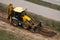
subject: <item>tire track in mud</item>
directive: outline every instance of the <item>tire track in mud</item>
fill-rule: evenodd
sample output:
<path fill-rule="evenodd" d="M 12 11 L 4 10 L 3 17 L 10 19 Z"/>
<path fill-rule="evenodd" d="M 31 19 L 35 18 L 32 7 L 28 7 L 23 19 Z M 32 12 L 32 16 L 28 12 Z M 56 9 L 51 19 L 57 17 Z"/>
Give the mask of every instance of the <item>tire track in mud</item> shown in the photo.
<path fill-rule="evenodd" d="M 7 14 L 6 17 L 5 16 L 1 16 L 1 15 L 4 15 L 4 14 L 0 13 L 1 15 L 0 15 L 0 20 L 4 21 L 0 23 L 0 25 L 1 27 L 0 28 L 6 29 L 15 33 L 16 35 L 19 35 L 21 33 L 22 34 L 23 33 L 27 38 L 30 38 L 31 40 L 37 40 L 37 39 L 40 40 L 41 37 L 43 38 L 42 40 L 46 38 L 44 38 L 45 36 L 49 36 L 49 35 L 47 35 L 45 33 L 43 33 L 45 31 L 47 32 L 47 30 L 39 30 L 39 32 L 36 32 L 39 33 L 39 34 L 36 34 L 36 33 L 31 33 L 31 32 L 29 32 L 28 30 L 25 30 L 20 28 L 14 27 L 13 26 L 9 24 L 8 20 L 7 20 Z M 4 26 L 1 25 L 3 23 Z M 7 24 L 4 24 L 4 22 Z M 9 26 L 12 26 L 12 27 L 9 27 Z M 7 25 L 6 27 L 5 25 Z M 41 36 L 40 34 L 42 34 Z M 49 39 L 48 37 L 47 39 Z M 44 35 L 42 36 L 42 35 Z M 53 35 L 53 34 L 52 34 Z M 44 36 L 44 37 L 43 37 Z"/>

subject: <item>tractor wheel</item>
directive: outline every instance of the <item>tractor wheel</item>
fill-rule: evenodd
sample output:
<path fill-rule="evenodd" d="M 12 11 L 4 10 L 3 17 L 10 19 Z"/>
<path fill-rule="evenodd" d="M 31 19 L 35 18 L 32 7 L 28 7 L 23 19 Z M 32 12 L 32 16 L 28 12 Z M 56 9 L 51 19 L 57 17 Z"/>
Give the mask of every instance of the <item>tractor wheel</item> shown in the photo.
<path fill-rule="evenodd" d="M 17 21 L 18 20 L 13 20 L 12 23 L 13 26 L 18 26 L 19 25 Z"/>
<path fill-rule="evenodd" d="M 23 23 L 23 28 L 27 30 L 28 28 L 28 24 L 27 23 Z"/>

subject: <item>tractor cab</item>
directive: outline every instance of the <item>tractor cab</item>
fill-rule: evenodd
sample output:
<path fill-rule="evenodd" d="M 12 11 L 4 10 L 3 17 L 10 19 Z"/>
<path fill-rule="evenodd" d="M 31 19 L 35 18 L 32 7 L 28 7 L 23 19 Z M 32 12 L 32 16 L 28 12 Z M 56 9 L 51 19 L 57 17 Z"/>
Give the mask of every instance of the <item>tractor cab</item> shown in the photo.
<path fill-rule="evenodd" d="M 21 7 L 17 7 L 13 9 L 13 14 L 12 12 L 13 19 L 14 17 L 18 19 L 17 20 L 23 21 L 22 17 L 25 15 L 26 15 L 26 11 L 24 10 L 27 10 Z"/>
<path fill-rule="evenodd" d="M 17 7 L 13 9 L 13 16 L 15 17 L 19 20 L 24 21 L 30 21 L 32 19 L 27 15 L 26 14 L 26 9 L 21 7 Z"/>

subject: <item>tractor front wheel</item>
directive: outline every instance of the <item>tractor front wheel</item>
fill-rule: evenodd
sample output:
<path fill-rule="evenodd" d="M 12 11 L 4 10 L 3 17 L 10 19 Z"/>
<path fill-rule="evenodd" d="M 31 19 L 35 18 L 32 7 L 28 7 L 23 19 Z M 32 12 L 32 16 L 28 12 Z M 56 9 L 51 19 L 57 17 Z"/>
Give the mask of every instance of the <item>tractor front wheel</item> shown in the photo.
<path fill-rule="evenodd" d="M 27 22 L 24 22 L 23 24 L 23 28 L 26 29 L 28 29 L 28 25 Z"/>

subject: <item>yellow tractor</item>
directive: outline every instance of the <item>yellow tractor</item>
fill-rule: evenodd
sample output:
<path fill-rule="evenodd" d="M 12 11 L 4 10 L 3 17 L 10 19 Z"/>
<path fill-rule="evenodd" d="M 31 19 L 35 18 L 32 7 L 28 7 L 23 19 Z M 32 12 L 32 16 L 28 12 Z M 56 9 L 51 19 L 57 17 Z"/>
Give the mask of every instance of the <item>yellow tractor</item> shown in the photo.
<path fill-rule="evenodd" d="M 21 7 L 17 7 L 13 8 L 12 4 L 10 4 L 8 10 L 8 16 L 9 22 L 15 26 L 19 26 L 19 25 L 23 27 L 25 29 L 31 29 L 32 32 L 34 32 L 39 24 L 40 24 L 39 28 L 41 25 L 41 23 L 37 24 L 33 21 L 31 17 L 26 14 L 26 9 Z"/>

